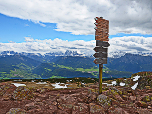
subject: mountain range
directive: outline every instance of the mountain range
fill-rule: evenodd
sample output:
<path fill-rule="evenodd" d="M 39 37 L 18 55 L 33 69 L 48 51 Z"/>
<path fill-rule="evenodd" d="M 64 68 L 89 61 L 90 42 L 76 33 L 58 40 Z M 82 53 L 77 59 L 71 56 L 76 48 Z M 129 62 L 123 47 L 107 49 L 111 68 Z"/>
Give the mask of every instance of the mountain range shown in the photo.
<path fill-rule="evenodd" d="M 56 53 L 47 53 L 43 55 L 42 55 L 38 53 L 37 54 L 31 53 L 24 53 L 26 52 L 19 53 L 12 51 L 7 51 L 1 52 L 0 57 L 0 78 L 3 79 L 3 78 L 10 79 L 15 79 L 22 78 L 20 79 L 29 78 L 38 78 L 42 79 L 51 78 L 67 78 L 80 77 L 84 77 L 99 78 L 98 73 L 99 72 L 98 65 L 92 62 L 95 58 L 91 56 L 90 57 L 79 54 L 75 51 L 76 52 L 68 51 L 68 50 L 64 53 L 60 52 Z M 109 57 L 107 63 L 108 64 L 104 64 L 103 69 L 103 78 L 116 77 L 118 78 L 123 77 L 129 77 L 134 73 L 142 71 L 152 71 L 152 56 L 143 56 L 143 55 L 127 53 L 119 57 L 118 56 L 114 57 Z"/>

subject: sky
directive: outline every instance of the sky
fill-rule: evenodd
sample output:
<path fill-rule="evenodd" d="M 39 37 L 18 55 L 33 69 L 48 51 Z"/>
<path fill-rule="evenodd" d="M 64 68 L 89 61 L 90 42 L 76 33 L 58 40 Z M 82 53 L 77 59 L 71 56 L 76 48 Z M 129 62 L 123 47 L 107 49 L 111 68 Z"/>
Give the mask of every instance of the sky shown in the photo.
<path fill-rule="evenodd" d="M 66 50 L 77 51 L 78 53 L 82 53 L 86 55 L 91 55 L 96 52 L 92 49 L 96 46 L 95 35 L 95 22 L 94 17 L 102 17 L 107 20 L 109 20 L 109 41 L 110 45 L 108 48 L 108 56 L 112 56 L 112 54 L 117 52 L 128 53 L 140 53 L 138 52 L 147 53 L 152 53 L 152 1 L 150 0 L 82 0 L 19 0 L 0 0 L 0 52 L 5 51 L 25 52 L 32 53 L 39 53 L 43 54 L 53 52 L 59 52 L 57 51 L 65 52 Z"/>

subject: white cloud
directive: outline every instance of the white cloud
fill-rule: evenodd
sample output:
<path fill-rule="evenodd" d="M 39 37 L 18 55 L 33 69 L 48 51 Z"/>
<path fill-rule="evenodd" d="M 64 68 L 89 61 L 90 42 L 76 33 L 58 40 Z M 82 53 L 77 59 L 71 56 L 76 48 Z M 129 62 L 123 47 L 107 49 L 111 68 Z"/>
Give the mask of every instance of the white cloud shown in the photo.
<path fill-rule="evenodd" d="M 66 52 L 66 50 L 76 51 L 80 53 L 86 54 L 87 55 L 91 55 L 93 51 L 93 47 L 95 47 L 95 42 L 93 41 L 89 41 L 87 42 L 82 40 L 70 41 L 64 40 L 66 41 L 57 38 L 53 40 L 49 39 L 48 41 L 47 39 L 43 40 L 34 39 L 30 37 L 25 37 L 25 41 L 27 42 L 19 43 L 0 43 L 0 52 L 5 51 L 11 51 L 20 52 L 35 53 L 39 53 L 43 54 L 53 52 L 58 52 L 60 51 L 64 53 Z"/>
<path fill-rule="evenodd" d="M 39 24 L 41 26 L 46 27 L 46 25 L 36 20 L 30 20 L 36 24 Z"/>
<path fill-rule="evenodd" d="M 63 40 L 57 38 L 53 40 L 49 39 L 42 40 L 36 39 L 34 40 L 33 38 L 29 37 L 25 37 L 25 41 L 27 42 L 19 43 L 12 42 L 8 43 L 0 43 L 0 52 L 5 51 L 25 52 L 30 53 L 39 53 L 43 54 L 53 52 L 58 52 L 60 51 L 64 53 L 66 52 L 66 50 L 76 51 L 79 53 L 87 55 L 92 55 L 96 52 L 93 50 L 96 45 L 96 41 L 94 40 L 90 41 L 78 40 L 73 41 Z M 117 52 L 126 53 L 136 53 L 140 52 L 145 53 L 151 53 L 152 51 L 152 37 L 147 37 L 147 38 L 139 36 L 127 36 L 129 37 L 123 36 L 125 37 L 116 37 L 109 40 L 110 45 L 108 48 L 108 56 L 111 57 L 112 57 L 113 54 Z"/>
<path fill-rule="evenodd" d="M 30 25 L 26 24 L 25 24 L 26 27 Z"/>
<path fill-rule="evenodd" d="M 79 0 L 0 0 L 0 13 L 13 17 L 16 17 L 21 19 L 25 19 L 33 22 L 39 24 L 44 27 L 47 26 L 43 23 L 57 23 L 57 29 L 54 30 L 59 31 L 70 32 L 73 34 L 77 35 L 81 34 L 86 35 L 90 34 L 92 35 L 94 34 L 94 30 L 93 28 L 95 27 L 94 22 L 95 22 L 94 18 L 96 17 L 100 17 L 101 16 L 106 19 L 109 20 L 109 26 L 110 28 L 109 33 L 110 35 L 115 34 L 120 32 L 127 33 L 133 33 L 152 34 L 152 1 L 150 0 L 142 0 L 144 1 L 138 0 L 83 0 L 85 1 Z"/>
<path fill-rule="evenodd" d="M 33 42 L 35 40 L 33 38 L 29 37 L 24 37 L 26 42 Z"/>
<path fill-rule="evenodd" d="M 110 45 L 109 49 L 109 53 L 112 53 L 117 51 L 119 52 L 121 51 L 127 53 L 125 52 L 132 53 L 136 53 L 140 52 L 145 53 L 151 53 L 152 51 L 152 45 L 151 47 L 152 41 L 152 37 L 147 37 L 147 38 L 140 36 L 127 36 L 129 37 L 123 36 L 125 37 L 116 37 L 112 39 L 109 40 Z"/>

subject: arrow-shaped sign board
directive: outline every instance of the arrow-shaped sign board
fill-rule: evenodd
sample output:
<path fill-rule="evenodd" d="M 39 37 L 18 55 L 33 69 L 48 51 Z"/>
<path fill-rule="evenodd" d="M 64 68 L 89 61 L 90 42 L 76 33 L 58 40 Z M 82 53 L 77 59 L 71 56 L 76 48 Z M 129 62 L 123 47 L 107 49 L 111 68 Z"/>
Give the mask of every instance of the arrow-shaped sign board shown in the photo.
<path fill-rule="evenodd" d="M 101 18 L 96 19 L 98 18 L 95 18 L 96 23 L 101 24 L 106 24 L 107 25 L 108 24 L 109 26 L 109 21 Z"/>
<path fill-rule="evenodd" d="M 93 29 L 98 30 L 104 30 L 109 31 L 109 26 L 107 25 L 98 25 L 97 23 L 93 23 L 97 26 Z"/>
<path fill-rule="evenodd" d="M 100 40 L 105 41 L 109 41 L 109 40 L 108 36 L 103 37 L 101 36 L 95 36 L 95 40 L 98 40 L 102 41 Z"/>
<path fill-rule="evenodd" d="M 107 58 L 107 53 L 98 52 L 100 53 L 95 53 L 93 56 L 96 58 Z"/>
<path fill-rule="evenodd" d="M 99 47 L 95 47 L 93 50 L 97 52 L 103 52 L 101 53 L 106 52 L 107 53 L 108 48 Z"/>
<path fill-rule="evenodd" d="M 107 42 L 105 42 L 98 40 L 96 40 L 96 46 L 102 46 L 100 47 L 104 46 L 102 47 L 107 47 L 111 45 Z"/>
<path fill-rule="evenodd" d="M 101 30 L 97 30 L 96 32 L 95 30 L 95 35 L 108 36 L 109 36 L 108 31 Z"/>
<path fill-rule="evenodd" d="M 101 59 L 97 59 L 97 57 L 93 62 L 96 64 L 107 64 L 107 60 L 105 59 L 106 60 Z"/>

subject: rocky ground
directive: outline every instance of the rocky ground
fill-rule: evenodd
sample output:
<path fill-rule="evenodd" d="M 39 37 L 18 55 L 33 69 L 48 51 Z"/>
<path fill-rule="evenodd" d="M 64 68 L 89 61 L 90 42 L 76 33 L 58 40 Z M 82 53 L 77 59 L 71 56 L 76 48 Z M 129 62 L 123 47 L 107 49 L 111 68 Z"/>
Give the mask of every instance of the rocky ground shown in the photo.
<path fill-rule="evenodd" d="M 73 83 L 72 88 L 64 89 L 53 89 L 49 82 L 47 82 L 48 86 L 40 85 L 37 86 L 34 82 L 22 82 L 22 83 L 26 84 L 26 86 L 22 86 L 16 87 L 11 81 L 5 82 L 1 82 L 0 85 L 0 114 L 152 114 L 152 90 L 151 83 L 152 76 L 149 76 L 147 80 L 144 79 L 147 77 L 140 78 L 139 82 L 137 82 L 141 84 L 134 90 L 130 87 L 137 83 L 132 80 L 134 79 L 116 79 L 117 84 L 115 85 L 117 86 L 108 86 L 105 84 L 103 84 L 102 89 L 102 94 L 98 94 L 98 83 L 90 83 L 82 85 L 81 84 Z M 119 86 L 120 81 L 121 82 L 125 82 L 127 84 L 124 86 Z M 113 82 L 110 80 L 105 82 L 110 83 Z M 71 82 L 66 82 L 69 83 Z"/>

